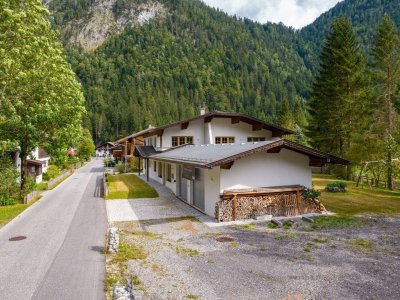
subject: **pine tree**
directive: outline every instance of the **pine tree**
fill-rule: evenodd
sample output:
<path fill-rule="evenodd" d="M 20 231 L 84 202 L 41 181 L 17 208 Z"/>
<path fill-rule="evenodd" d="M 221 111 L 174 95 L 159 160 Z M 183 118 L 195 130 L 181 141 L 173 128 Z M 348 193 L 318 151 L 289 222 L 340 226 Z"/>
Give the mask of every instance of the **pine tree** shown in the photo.
<path fill-rule="evenodd" d="M 371 73 L 373 100 L 372 104 L 374 113 L 373 115 L 372 130 L 378 141 L 384 141 L 384 149 L 381 148 L 381 153 L 386 152 L 387 182 L 387 187 L 393 190 L 393 167 L 392 160 L 397 147 L 395 139 L 399 137 L 399 131 L 398 114 L 395 109 L 398 99 L 398 90 L 400 78 L 400 39 L 395 25 L 388 15 L 385 15 L 377 31 L 375 42 L 372 48 L 372 54 Z"/>
<path fill-rule="evenodd" d="M 281 107 L 278 122 L 280 126 L 285 127 L 283 128 L 293 129 L 294 127 L 293 117 L 289 106 L 289 102 L 287 98 L 285 98 L 282 100 Z"/>
<path fill-rule="evenodd" d="M 326 39 L 320 55 L 320 66 L 313 86 L 312 97 L 310 104 L 310 116 L 309 135 L 312 140 L 313 146 L 328 152 L 345 157 L 351 156 L 349 152 L 351 148 L 352 138 L 353 131 L 357 129 L 356 124 L 358 120 L 358 116 L 362 113 L 362 104 L 365 80 L 364 80 L 365 60 L 350 21 L 342 15 L 332 23 L 331 30 Z M 348 168 L 347 177 L 351 176 L 350 168 Z"/>

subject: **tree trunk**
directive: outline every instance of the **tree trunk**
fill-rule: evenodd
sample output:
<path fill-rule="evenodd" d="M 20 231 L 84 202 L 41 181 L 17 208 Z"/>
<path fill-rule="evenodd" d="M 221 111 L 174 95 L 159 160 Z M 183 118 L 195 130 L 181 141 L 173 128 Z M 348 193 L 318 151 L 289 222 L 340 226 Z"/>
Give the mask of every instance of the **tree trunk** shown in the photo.
<path fill-rule="evenodd" d="M 392 151 L 390 150 L 388 150 L 387 157 L 387 188 L 391 190 L 393 190 L 393 173 L 392 156 Z"/>
<path fill-rule="evenodd" d="M 26 183 L 26 179 L 28 175 L 27 161 L 27 151 L 24 146 L 21 146 L 20 155 L 19 155 L 21 160 L 20 173 L 21 177 L 20 188 L 22 190 L 24 190 Z"/>

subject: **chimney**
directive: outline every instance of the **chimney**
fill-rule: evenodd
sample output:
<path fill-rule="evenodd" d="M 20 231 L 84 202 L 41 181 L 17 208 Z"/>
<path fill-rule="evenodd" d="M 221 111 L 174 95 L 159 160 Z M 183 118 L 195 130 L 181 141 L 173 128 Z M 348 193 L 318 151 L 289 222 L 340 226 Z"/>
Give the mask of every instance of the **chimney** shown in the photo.
<path fill-rule="evenodd" d="M 154 128 L 153 127 L 150 123 L 148 126 L 148 129 Z"/>
<path fill-rule="evenodd" d="M 206 107 L 204 103 L 203 103 L 201 107 L 200 105 L 200 115 L 205 115 L 206 111 Z"/>

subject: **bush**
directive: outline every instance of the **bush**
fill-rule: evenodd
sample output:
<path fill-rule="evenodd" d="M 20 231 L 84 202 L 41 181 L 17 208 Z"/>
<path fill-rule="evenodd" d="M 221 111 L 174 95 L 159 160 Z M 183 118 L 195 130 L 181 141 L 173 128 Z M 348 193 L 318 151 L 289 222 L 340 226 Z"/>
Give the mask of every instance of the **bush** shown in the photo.
<path fill-rule="evenodd" d="M 344 192 L 346 191 L 347 183 L 342 181 L 336 181 L 331 183 L 330 183 L 326 186 L 325 190 L 329 192 Z"/>
<path fill-rule="evenodd" d="M 109 158 L 107 159 L 105 159 L 104 162 L 104 166 L 107 167 L 115 167 L 116 165 L 115 161 L 113 159 Z"/>
<path fill-rule="evenodd" d="M 124 173 L 125 169 L 125 165 L 123 163 L 119 162 L 116 166 L 117 171 L 120 173 Z"/>
<path fill-rule="evenodd" d="M 321 192 L 312 188 L 310 189 L 306 188 L 303 192 L 304 197 L 307 199 L 311 199 L 313 200 L 317 198 L 321 195 Z"/>
<path fill-rule="evenodd" d="M 13 205 L 17 203 L 12 199 L 10 198 L 3 198 L 1 199 L 0 200 L 0 206 L 4 206 Z"/>
<path fill-rule="evenodd" d="M 23 195 L 26 195 L 30 193 L 35 190 L 36 186 L 36 183 L 34 178 L 30 176 L 26 176 L 25 179 L 25 184 L 23 192 Z"/>
<path fill-rule="evenodd" d="M 20 188 L 18 180 L 19 178 L 19 173 L 17 169 L 11 159 L 5 156 L 0 156 L 0 199 L 5 203 L 10 200 L 2 200 L 5 199 L 14 199 L 19 196 Z"/>
<path fill-rule="evenodd" d="M 59 175 L 60 172 L 58 167 L 54 165 L 50 165 L 48 168 L 47 172 L 42 174 L 42 176 L 43 180 L 47 181 L 51 180 L 55 178 Z"/>

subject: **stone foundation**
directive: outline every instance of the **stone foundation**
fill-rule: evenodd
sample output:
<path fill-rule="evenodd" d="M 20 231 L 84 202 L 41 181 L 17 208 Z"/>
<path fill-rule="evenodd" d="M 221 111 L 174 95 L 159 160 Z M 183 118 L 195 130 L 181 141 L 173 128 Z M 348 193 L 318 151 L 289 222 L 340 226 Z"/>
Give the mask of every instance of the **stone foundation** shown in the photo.
<path fill-rule="evenodd" d="M 216 219 L 220 222 L 237 220 L 255 218 L 258 216 L 267 215 L 272 215 L 273 217 L 282 216 L 294 216 L 309 213 L 320 213 L 326 211 L 324 206 L 317 200 L 306 199 L 303 195 L 302 189 L 296 189 L 292 191 L 276 192 L 258 190 L 254 192 L 232 193 L 224 193 L 221 200 L 216 204 L 215 213 Z"/>

